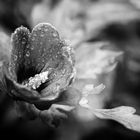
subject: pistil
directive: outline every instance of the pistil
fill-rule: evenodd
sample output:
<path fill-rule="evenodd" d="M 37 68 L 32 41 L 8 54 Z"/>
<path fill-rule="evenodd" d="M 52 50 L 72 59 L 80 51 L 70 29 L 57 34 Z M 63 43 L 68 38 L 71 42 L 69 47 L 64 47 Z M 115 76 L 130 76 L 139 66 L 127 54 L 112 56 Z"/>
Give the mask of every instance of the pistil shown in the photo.
<path fill-rule="evenodd" d="M 33 89 L 35 89 L 39 88 L 40 85 L 44 83 L 48 80 L 48 71 L 46 71 L 39 74 L 37 74 L 33 77 L 30 77 L 28 80 L 23 82 L 24 85 Z"/>

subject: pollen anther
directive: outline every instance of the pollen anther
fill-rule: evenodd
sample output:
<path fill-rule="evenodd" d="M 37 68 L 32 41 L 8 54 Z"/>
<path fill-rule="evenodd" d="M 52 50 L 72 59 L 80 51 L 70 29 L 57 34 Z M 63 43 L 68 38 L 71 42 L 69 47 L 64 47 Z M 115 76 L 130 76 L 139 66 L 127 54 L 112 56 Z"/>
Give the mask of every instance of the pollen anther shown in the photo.
<path fill-rule="evenodd" d="M 26 81 L 24 85 L 33 89 L 37 89 L 42 83 L 45 83 L 48 78 L 48 71 L 46 71 L 39 74 L 37 74 L 33 77 L 30 77 L 27 82 Z"/>

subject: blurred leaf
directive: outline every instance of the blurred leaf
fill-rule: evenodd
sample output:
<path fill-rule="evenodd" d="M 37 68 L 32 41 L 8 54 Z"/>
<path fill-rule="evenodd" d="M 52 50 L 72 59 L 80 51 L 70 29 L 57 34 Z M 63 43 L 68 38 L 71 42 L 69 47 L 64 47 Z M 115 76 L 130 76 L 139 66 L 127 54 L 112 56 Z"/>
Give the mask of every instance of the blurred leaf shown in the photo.
<path fill-rule="evenodd" d="M 10 38 L 7 34 L 2 31 L 0 31 L 0 61 L 9 60 L 11 51 Z"/>
<path fill-rule="evenodd" d="M 132 130 L 134 130 L 140 132 L 140 116 L 136 114 L 133 114 L 137 111 L 132 107 L 126 106 L 119 106 L 121 107 L 117 107 L 112 109 L 95 109 L 93 112 L 96 116 L 102 119 L 109 119 L 114 120 L 122 124 L 126 127 Z"/>
<path fill-rule="evenodd" d="M 86 45 L 79 47 L 76 51 L 76 60 L 77 78 L 86 78 L 84 79 L 91 78 L 96 78 L 96 77 L 98 74 L 107 73 L 113 70 L 116 66 L 117 62 L 116 63 L 116 58 L 120 56 L 122 53 L 123 52 L 118 52 L 107 50 L 101 50 L 101 49 L 96 47 L 96 44 L 95 46 L 91 46 L 87 44 Z"/>
<path fill-rule="evenodd" d="M 85 86 L 83 90 L 83 94 L 84 96 L 88 96 L 90 94 L 98 94 L 102 92 L 102 91 L 105 87 L 105 85 L 101 84 L 95 87 L 93 86 L 95 85 L 89 84 Z"/>
<path fill-rule="evenodd" d="M 3 65 L 7 65 L 9 61 L 10 57 L 11 46 L 10 45 L 10 38 L 5 32 L 0 29 L 0 102 L 3 101 L 4 101 L 6 90 L 5 86 L 3 84 L 3 73 L 2 69 Z"/>
<path fill-rule="evenodd" d="M 94 86 L 90 84 L 91 85 L 86 85 L 83 89 L 83 93 L 82 91 L 83 96 L 79 102 L 80 106 L 87 108 L 90 108 L 89 104 L 88 106 L 88 101 L 87 97 L 90 95 L 100 94 L 105 87 L 105 85 L 101 84 L 99 86 L 95 87 Z"/>

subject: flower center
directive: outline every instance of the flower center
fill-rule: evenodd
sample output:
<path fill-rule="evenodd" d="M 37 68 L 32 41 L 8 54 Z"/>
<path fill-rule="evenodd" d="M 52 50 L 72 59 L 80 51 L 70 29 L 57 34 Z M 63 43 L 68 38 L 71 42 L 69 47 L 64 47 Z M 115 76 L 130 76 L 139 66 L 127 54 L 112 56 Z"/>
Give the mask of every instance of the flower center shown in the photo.
<path fill-rule="evenodd" d="M 43 72 L 39 74 L 37 74 L 33 77 L 31 77 L 27 80 L 22 83 L 24 85 L 35 90 L 40 88 L 40 86 L 48 81 L 48 73 L 50 72 L 46 71 L 44 72 Z"/>
<path fill-rule="evenodd" d="M 13 77 L 12 77 L 17 83 L 22 84 L 29 88 L 37 91 L 41 94 L 45 96 L 46 95 L 55 94 L 59 92 L 61 90 L 65 90 L 65 88 L 69 85 L 73 75 L 74 60 L 74 56 L 72 50 L 69 45 L 68 45 L 60 38 L 58 33 L 55 28 L 50 25 L 51 24 L 40 23 L 39 25 L 35 26 L 31 32 L 26 28 L 24 27 L 20 27 L 13 33 L 12 38 L 12 44 L 13 48 L 12 49 L 11 58 L 10 71 Z"/>

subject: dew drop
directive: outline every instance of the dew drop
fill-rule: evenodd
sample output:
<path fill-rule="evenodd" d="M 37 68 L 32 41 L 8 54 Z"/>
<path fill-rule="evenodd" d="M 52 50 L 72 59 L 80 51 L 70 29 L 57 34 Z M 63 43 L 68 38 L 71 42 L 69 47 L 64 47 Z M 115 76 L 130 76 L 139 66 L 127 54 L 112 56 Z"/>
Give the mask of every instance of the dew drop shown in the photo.
<path fill-rule="evenodd" d="M 21 58 L 21 53 L 19 53 L 18 57 Z"/>
<path fill-rule="evenodd" d="M 14 55 L 14 61 L 16 61 L 18 57 L 16 56 L 18 55 Z"/>
<path fill-rule="evenodd" d="M 33 36 L 32 41 L 35 41 L 35 38 Z"/>
<path fill-rule="evenodd" d="M 31 46 L 27 45 L 26 48 L 29 48 Z"/>
<path fill-rule="evenodd" d="M 38 27 L 38 30 L 42 30 L 42 28 L 40 27 Z"/>
<path fill-rule="evenodd" d="M 55 33 L 51 34 L 54 36 L 52 37 L 57 37 L 57 34 Z"/>
<path fill-rule="evenodd" d="M 46 28 L 43 30 L 46 32 L 49 30 Z"/>
<path fill-rule="evenodd" d="M 29 49 L 34 50 L 34 46 L 30 46 L 32 47 Z"/>
<path fill-rule="evenodd" d="M 28 50 L 26 53 L 27 58 L 28 57 L 30 56 L 30 52 Z"/>
<path fill-rule="evenodd" d="M 66 72 L 65 68 L 63 71 L 62 69 L 62 71 L 63 76 Z"/>

